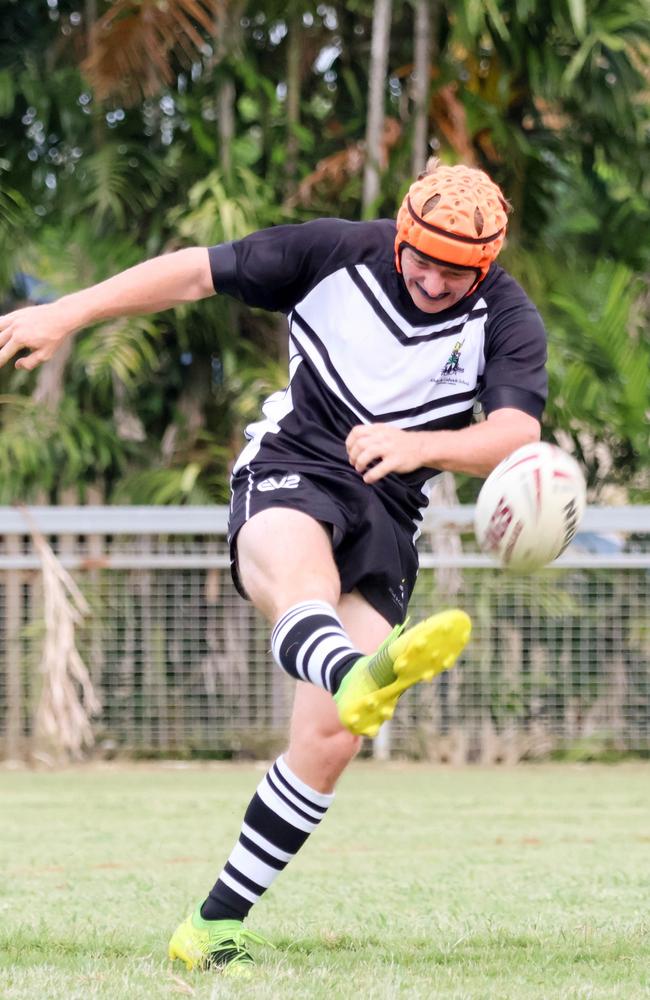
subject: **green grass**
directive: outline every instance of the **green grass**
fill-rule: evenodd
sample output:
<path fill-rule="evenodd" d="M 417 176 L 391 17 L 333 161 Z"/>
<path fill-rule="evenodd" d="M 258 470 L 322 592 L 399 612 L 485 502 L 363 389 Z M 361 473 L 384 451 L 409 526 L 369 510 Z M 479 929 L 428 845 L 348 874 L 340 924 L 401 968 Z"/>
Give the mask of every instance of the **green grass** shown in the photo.
<path fill-rule="evenodd" d="M 106 765 L 54 773 L 0 772 L 0 997 L 4 1000 L 153 1000 L 183 996 L 272 1000 L 392 1000 L 397 997 L 472 1000 L 636 1000 L 650 996 L 650 766 L 641 763 L 606 766 L 549 765 L 512 769 L 442 769 L 416 765 L 355 765 L 343 779 L 332 811 L 305 849 L 254 912 L 250 926 L 272 939 L 278 949 L 261 951 L 254 980 L 244 983 L 167 966 L 167 937 L 189 908 L 209 890 L 238 832 L 243 810 L 262 772 L 262 767 L 219 765 Z"/>

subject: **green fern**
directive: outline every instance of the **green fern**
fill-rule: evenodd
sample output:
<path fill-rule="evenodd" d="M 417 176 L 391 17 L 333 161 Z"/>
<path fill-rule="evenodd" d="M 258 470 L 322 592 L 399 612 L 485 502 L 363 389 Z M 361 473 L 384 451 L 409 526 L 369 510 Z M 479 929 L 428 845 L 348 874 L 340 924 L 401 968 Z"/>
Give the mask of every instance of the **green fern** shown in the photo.
<path fill-rule="evenodd" d="M 145 317 L 128 317 L 97 327 L 80 340 L 75 357 L 76 362 L 82 366 L 91 384 L 100 387 L 108 387 L 115 377 L 129 389 L 156 370 L 159 364 L 161 327 L 155 320 Z"/>
<path fill-rule="evenodd" d="M 184 240 L 204 245 L 209 245 L 241 238 L 256 229 L 270 223 L 269 212 L 271 193 L 264 181 L 245 167 L 237 165 L 234 179 L 228 184 L 220 170 L 216 169 L 190 188 L 187 199 L 189 208 L 176 208 L 170 212 L 168 222 Z"/>
<path fill-rule="evenodd" d="M 122 143 L 106 143 L 85 160 L 82 176 L 87 191 L 84 206 L 93 213 L 96 223 L 110 223 L 122 228 L 138 214 L 152 210 L 156 207 L 167 181 L 167 172 L 162 168 L 160 159 L 139 145 Z"/>
<path fill-rule="evenodd" d="M 225 501 L 223 495 L 216 497 L 213 491 L 201 476 L 202 469 L 200 462 L 191 462 L 186 465 L 177 467 L 152 469 L 130 474 L 121 481 L 115 493 L 115 501 L 146 505 L 165 505 L 174 504 L 202 505 Z"/>
<path fill-rule="evenodd" d="M 49 494 L 69 486 L 76 486 L 99 479 L 109 470 L 118 471 L 126 464 L 127 447 L 118 438 L 111 424 L 96 415 L 81 412 L 74 399 L 64 398 L 58 410 L 51 410 L 34 402 L 30 397 L 15 395 L 0 396 L 0 503 L 9 504 L 24 501 L 43 491 Z"/>
<path fill-rule="evenodd" d="M 16 268 L 15 264 L 18 253 L 25 245 L 30 227 L 33 223 L 33 218 L 26 200 L 18 191 L 5 187 L 0 178 L 0 296 L 3 288 L 8 288 Z M 0 176 L 3 168 L 3 161 L 0 161 Z"/>

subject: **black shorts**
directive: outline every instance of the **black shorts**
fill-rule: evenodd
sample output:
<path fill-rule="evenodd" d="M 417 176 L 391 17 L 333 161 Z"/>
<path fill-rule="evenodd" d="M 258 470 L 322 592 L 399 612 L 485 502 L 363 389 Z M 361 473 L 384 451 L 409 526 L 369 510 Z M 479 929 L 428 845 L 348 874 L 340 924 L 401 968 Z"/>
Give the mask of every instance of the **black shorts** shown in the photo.
<path fill-rule="evenodd" d="M 246 596 L 237 572 L 236 551 L 237 533 L 244 523 L 257 513 L 271 507 L 284 507 L 300 511 L 331 527 L 333 553 L 340 576 L 342 593 L 348 593 L 356 589 L 392 626 L 403 621 L 417 575 L 418 559 L 413 537 L 415 529 L 412 523 L 399 524 L 386 508 L 377 489 L 364 483 L 361 477 L 351 469 L 342 471 L 337 468 L 275 468 L 266 464 L 253 463 L 233 475 L 229 533 L 232 577 L 239 594 Z"/>

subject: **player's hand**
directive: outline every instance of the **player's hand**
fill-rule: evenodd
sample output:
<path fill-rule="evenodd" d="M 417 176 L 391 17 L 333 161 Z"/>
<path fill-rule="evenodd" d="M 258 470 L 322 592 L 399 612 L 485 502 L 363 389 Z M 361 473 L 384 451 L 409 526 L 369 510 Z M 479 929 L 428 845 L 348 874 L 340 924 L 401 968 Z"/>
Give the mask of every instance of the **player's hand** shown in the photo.
<path fill-rule="evenodd" d="M 22 308 L 0 317 L 0 368 L 4 365 L 20 351 L 28 350 L 30 354 L 20 357 L 15 364 L 15 368 L 31 371 L 39 364 L 50 359 L 67 335 L 73 332 L 75 328 L 64 308 L 58 302 Z"/>
<path fill-rule="evenodd" d="M 370 484 L 375 483 L 391 472 L 403 473 L 410 472 L 424 465 L 422 436 L 418 432 L 405 431 L 390 425 L 378 423 L 369 425 L 359 425 L 354 427 L 346 439 L 346 446 L 350 463 L 363 476 L 364 482 Z"/>

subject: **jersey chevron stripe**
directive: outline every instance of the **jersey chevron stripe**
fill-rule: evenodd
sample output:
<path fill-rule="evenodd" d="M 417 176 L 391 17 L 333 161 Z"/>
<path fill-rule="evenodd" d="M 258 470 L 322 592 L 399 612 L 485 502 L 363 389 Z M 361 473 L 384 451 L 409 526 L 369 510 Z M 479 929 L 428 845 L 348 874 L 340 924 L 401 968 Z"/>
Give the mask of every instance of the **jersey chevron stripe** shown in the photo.
<path fill-rule="evenodd" d="M 343 398 L 351 409 L 366 422 L 372 422 L 373 416 L 354 396 L 349 390 L 339 375 L 326 349 L 315 332 L 303 318 L 294 310 L 291 315 L 292 325 L 292 337 L 295 343 L 300 346 L 299 342 L 296 338 L 293 326 L 297 325 L 311 342 L 320 356 L 323 367 L 338 390 L 337 395 Z M 319 369 L 319 374 L 324 375 L 323 371 Z"/>
<path fill-rule="evenodd" d="M 233 475 L 253 461 L 260 449 L 261 441 L 265 434 L 278 434 L 280 430 L 280 421 L 292 411 L 293 406 L 291 382 L 285 389 L 275 392 L 265 400 L 262 409 L 263 415 L 262 419 L 246 426 L 245 433 L 248 443 L 238 457 L 233 468 Z M 291 359 L 290 372 L 291 378 L 302 362 L 302 357 L 295 356 Z"/>
<path fill-rule="evenodd" d="M 445 409 L 445 415 L 462 412 L 472 408 L 461 405 L 469 401 L 473 403 L 477 395 L 476 387 L 465 392 L 451 394 L 432 400 L 410 409 L 371 413 L 355 398 L 337 371 L 324 345 L 316 333 L 306 321 L 294 310 L 292 315 L 293 320 L 316 350 L 333 384 L 331 387 L 358 415 L 362 415 L 365 422 L 386 421 L 398 421 L 428 414 L 440 409 Z M 316 361 L 311 352 L 306 361 L 316 365 Z M 293 331 L 294 341 L 300 344 Z M 324 373 L 319 367 L 319 374 L 323 377 Z"/>
<path fill-rule="evenodd" d="M 477 395 L 476 389 L 472 389 L 462 393 L 458 393 L 420 405 L 407 411 L 399 411 L 377 414 L 377 419 L 384 421 L 398 420 L 406 416 L 412 417 L 427 414 L 440 408 L 444 408 L 449 411 L 453 404 L 471 401 L 472 405 Z M 471 409 L 472 407 L 455 406 L 453 412 L 461 412 L 466 409 Z"/>
<path fill-rule="evenodd" d="M 415 324 L 408 322 L 397 309 L 393 301 L 386 293 L 369 267 L 363 264 L 359 264 L 355 266 L 357 273 L 379 305 L 405 333 L 413 330 L 413 336 L 424 335 L 431 333 L 456 332 L 457 328 L 461 328 L 471 319 L 487 315 L 488 309 L 485 299 L 481 297 L 473 305 L 470 311 L 443 321 L 434 318 L 437 314 L 429 314 L 426 321 Z"/>
<path fill-rule="evenodd" d="M 467 314 L 461 317 L 452 324 L 440 324 L 431 327 L 427 333 L 417 334 L 409 334 L 405 331 L 404 326 L 415 329 L 404 321 L 401 326 L 392 318 L 373 292 L 362 276 L 363 268 L 349 266 L 346 270 L 350 278 L 366 300 L 376 315 L 403 346 L 411 346 L 438 339 L 442 336 L 461 334 L 468 319 Z M 470 317 L 474 319 L 487 315 L 487 310 L 473 310 Z"/>

